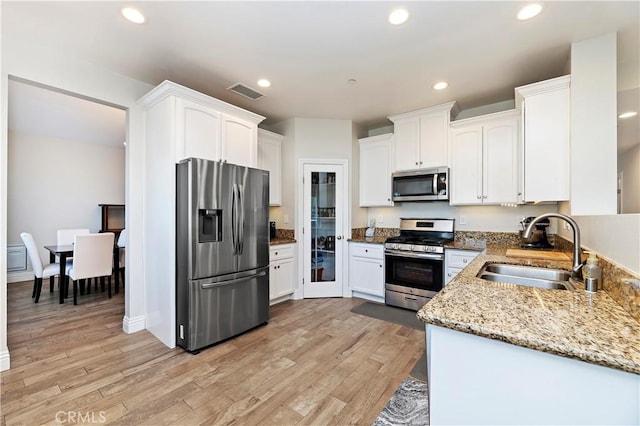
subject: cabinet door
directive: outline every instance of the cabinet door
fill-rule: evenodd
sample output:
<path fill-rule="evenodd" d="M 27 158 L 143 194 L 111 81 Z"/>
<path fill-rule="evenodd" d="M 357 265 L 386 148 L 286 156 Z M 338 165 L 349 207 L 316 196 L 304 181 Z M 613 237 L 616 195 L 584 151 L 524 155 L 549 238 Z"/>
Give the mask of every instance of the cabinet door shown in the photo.
<path fill-rule="evenodd" d="M 200 158 L 217 161 L 221 159 L 221 134 L 220 130 L 221 122 L 221 114 L 214 110 L 198 103 L 178 98 L 176 101 L 176 111 L 177 115 L 176 120 L 176 161 L 191 157 Z"/>
<path fill-rule="evenodd" d="M 257 168 L 270 171 L 269 182 L 270 206 L 278 206 L 282 204 L 281 197 L 281 144 L 282 136 L 265 132 L 260 129 L 258 131 L 258 143 Z"/>
<path fill-rule="evenodd" d="M 350 280 L 353 291 L 357 291 L 377 296 L 384 297 L 384 285 L 383 262 L 377 259 L 352 256 L 350 264 Z"/>
<path fill-rule="evenodd" d="M 359 190 L 360 207 L 383 206 L 391 206 L 394 204 L 391 199 L 392 185 L 391 177 L 393 165 L 393 135 L 390 134 L 360 139 Z"/>
<path fill-rule="evenodd" d="M 222 120 L 222 151 L 221 153 L 222 159 L 230 163 L 245 166 L 256 167 L 257 163 L 257 126 L 248 122 L 237 119 L 231 116 L 223 115 Z"/>
<path fill-rule="evenodd" d="M 483 130 L 482 126 L 473 126 L 469 127 L 452 129 L 451 134 L 452 157 L 450 174 L 451 176 L 451 185 L 450 204 L 482 204 L 482 144 Z"/>
<path fill-rule="evenodd" d="M 448 111 L 441 111 L 424 115 L 420 117 L 420 167 L 440 167 L 448 165 Z"/>
<path fill-rule="evenodd" d="M 557 201 L 569 199 L 569 191 L 570 155 L 569 149 L 570 113 L 570 102 L 569 87 L 526 97 L 524 103 L 524 201 Z"/>
<path fill-rule="evenodd" d="M 518 143 L 518 119 L 497 122 L 485 124 L 483 134 L 483 187 L 482 196 L 484 204 L 518 203 Z"/>
<path fill-rule="evenodd" d="M 294 273 L 294 263 L 293 258 L 286 258 L 288 259 L 283 259 L 277 262 L 277 275 L 276 273 L 277 280 L 277 284 L 274 293 L 274 297 L 281 297 L 290 294 L 294 292 L 294 284 L 295 280 Z"/>
<path fill-rule="evenodd" d="M 419 160 L 419 150 L 420 126 L 419 117 L 413 117 L 400 120 L 394 122 L 395 152 L 395 171 L 416 169 L 420 167 Z"/>

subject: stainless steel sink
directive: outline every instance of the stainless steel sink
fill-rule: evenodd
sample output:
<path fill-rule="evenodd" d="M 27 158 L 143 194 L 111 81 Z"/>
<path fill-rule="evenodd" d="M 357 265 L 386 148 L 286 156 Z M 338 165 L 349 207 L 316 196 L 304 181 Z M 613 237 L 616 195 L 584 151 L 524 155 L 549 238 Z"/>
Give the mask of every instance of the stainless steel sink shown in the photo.
<path fill-rule="evenodd" d="M 503 264 L 487 264 L 478 273 L 476 277 L 494 282 L 498 282 L 549 289 L 574 290 L 575 289 L 569 281 L 572 272 L 562 270 L 527 266 Z"/>

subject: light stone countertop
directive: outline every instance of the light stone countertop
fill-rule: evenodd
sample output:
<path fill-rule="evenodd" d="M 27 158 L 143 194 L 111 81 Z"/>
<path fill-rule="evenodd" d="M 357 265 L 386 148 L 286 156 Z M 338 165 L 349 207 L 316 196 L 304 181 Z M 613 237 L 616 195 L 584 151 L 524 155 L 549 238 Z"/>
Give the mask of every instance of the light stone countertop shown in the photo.
<path fill-rule="evenodd" d="M 353 237 L 347 240 L 350 242 L 363 243 L 380 244 L 384 244 L 386 240 L 389 237 L 385 236 L 376 236 L 372 237 Z"/>
<path fill-rule="evenodd" d="M 486 262 L 493 262 L 558 268 L 570 270 L 571 262 L 531 260 L 506 256 L 506 246 L 489 245 L 486 252 L 479 255 L 417 313 L 417 317 L 426 323 L 509 343 L 632 373 L 640 374 L 640 324 L 604 291 L 593 294 L 585 293 L 583 284 L 580 290 L 573 291 L 544 289 L 492 282 L 480 279 L 475 276 Z"/>
<path fill-rule="evenodd" d="M 269 241 L 269 245 L 272 246 L 279 245 L 296 243 L 296 241 L 295 239 L 285 238 L 274 238 L 276 239 L 272 239 Z"/>

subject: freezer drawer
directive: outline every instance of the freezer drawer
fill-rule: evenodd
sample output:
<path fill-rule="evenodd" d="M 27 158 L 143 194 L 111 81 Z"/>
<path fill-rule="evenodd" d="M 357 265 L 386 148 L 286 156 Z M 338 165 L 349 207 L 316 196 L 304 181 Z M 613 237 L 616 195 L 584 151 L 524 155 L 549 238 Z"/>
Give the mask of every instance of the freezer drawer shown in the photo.
<path fill-rule="evenodd" d="M 189 281 L 187 285 L 188 297 L 183 302 L 188 301 L 188 315 L 178 319 L 177 330 L 177 344 L 191 352 L 219 342 L 242 333 L 255 327 L 266 323 L 269 318 L 269 267 L 244 272 L 206 279 Z M 185 308 L 178 306 L 178 312 Z"/>

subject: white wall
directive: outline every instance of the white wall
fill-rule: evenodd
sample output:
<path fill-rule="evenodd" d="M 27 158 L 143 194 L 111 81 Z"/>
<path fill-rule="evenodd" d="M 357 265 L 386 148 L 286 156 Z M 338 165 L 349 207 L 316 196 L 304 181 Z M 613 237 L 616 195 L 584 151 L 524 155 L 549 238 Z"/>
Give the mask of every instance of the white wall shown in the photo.
<path fill-rule="evenodd" d="M 129 230 L 127 253 L 128 259 L 142 259 L 144 249 L 142 244 L 143 200 L 142 176 L 144 164 L 143 159 L 142 112 L 135 102 L 143 95 L 153 88 L 153 86 L 49 49 L 2 35 L 0 94 L 0 171 L 0 192 L 0 297 L 0 370 L 9 368 L 9 350 L 7 344 L 6 294 L 7 196 L 7 108 L 8 102 L 7 91 L 9 75 L 62 90 L 119 107 L 127 110 L 126 189 L 126 225 Z M 122 328 L 129 333 L 145 328 L 144 287 L 143 265 L 139 262 L 127 262 L 127 285 L 125 289 L 125 315 Z"/>
<path fill-rule="evenodd" d="M 101 229 L 101 210 L 98 204 L 125 204 L 125 147 L 115 147 L 53 138 L 24 133 L 9 132 L 8 137 L 7 244 L 22 244 L 20 232 L 30 232 L 39 246 L 41 258 L 45 261 L 49 259 L 48 252 L 41 246 L 56 243 L 56 229 L 73 228 L 89 228 L 93 233 Z"/>
<path fill-rule="evenodd" d="M 358 151 L 353 149 L 357 144 L 357 130 L 350 120 L 341 120 L 302 118 L 293 118 L 270 126 L 269 130 L 284 136 L 282 147 L 283 156 L 282 161 L 282 206 L 270 208 L 270 220 L 276 220 L 278 228 L 287 229 L 294 229 L 296 221 L 296 183 L 302 178 L 297 176 L 298 162 L 302 158 L 325 159 L 348 159 L 351 170 L 350 182 L 352 189 L 357 180 L 353 180 L 353 169 L 358 157 Z M 366 225 L 364 209 L 357 207 L 357 197 L 354 205 L 352 198 L 352 215 L 362 226 Z M 288 219 L 285 224 L 285 215 Z"/>
<path fill-rule="evenodd" d="M 612 33 L 604 36 L 573 43 L 571 50 L 571 210 L 572 215 L 616 214 L 617 210 L 617 198 L 616 194 L 617 170 L 616 163 L 617 115 L 616 33 Z"/>
<path fill-rule="evenodd" d="M 639 144 L 618 155 L 618 172 L 623 172 L 623 186 L 622 213 L 640 213 L 640 144 Z"/>
<path fill-rule="evenodd" d="M 412 203 L 398 203 L 393 207 L 369 208 L 369 219 L 376 219 L 376 227 L 383 228 L 399 228 L 400 218 L 455 218 L 455 231 L 518 232 L 521 228 L 519 224 L 523 217 L 534 216 L 549 212 L 557 212 L 557 204 L 550 204 L 530 205 L 514 207 L 490 206 L 451 206 L 446 202 L 416 202 Z M 551 226 L 547 232 L 556 233 L 555 227 Z M 461 224 L 461 218 L 466 219 L 467 225 Z M 382 215 L 383 222 L 378 221 Z"/>

